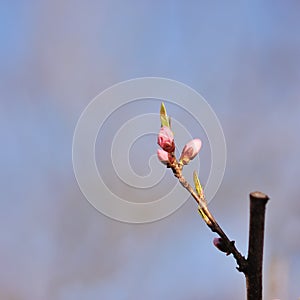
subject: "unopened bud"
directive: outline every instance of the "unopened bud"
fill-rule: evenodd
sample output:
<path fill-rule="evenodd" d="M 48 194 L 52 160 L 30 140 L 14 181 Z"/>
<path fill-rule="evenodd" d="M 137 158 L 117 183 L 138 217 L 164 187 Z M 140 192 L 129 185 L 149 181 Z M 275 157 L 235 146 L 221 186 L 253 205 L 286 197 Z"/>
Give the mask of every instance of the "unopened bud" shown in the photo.
<path fill-rule="evenodd" d="M 201 148 L 202 144 L 201 140 L 199 139 L 193 139 L 185 145 L 182 151 L 181 158 L 180 156 L 180 161 L 185 165 L 187 165 L 188 164 L 190 160 L 194 159 L 194 158 L 199 152 Z"/>
<path fill-rule="evenodd" d="M 174 137 L 173 133 L 169 127 L 165 126 L 162 126 L 158 135 L 158 143 L 161 148 L 165 151 L 169 153 L 170 153 L 174 152 L 175 148 Z"/>
<path fill-rule="evenodd" d="M 226 247 L 224 242 L 222 238 L 214 238 L 213 241 L 214 246 L 220 250 L 221 251 L 227 253 L 228 251 L 227 247 Z"/>
<path fill-rule="evenodd" d="M 159 149 L 158 148 L 157 153 L 158 158 L 160 161 L 161 162 L 166 165 L 170 162 L 169 159 L 169 153 L 163 150 Z"/>

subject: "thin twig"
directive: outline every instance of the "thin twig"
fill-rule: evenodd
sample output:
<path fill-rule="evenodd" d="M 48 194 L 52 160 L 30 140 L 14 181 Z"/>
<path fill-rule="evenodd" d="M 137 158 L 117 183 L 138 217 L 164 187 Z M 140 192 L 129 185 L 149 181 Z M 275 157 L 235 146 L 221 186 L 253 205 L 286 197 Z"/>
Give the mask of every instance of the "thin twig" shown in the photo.
<path fill-rule="evenodd" d="M 235 242 L 230 240 L 215 219 L 209 210 L 207 206 L 203 202 L 199 196 L 194 190 L 193 188 L 187 181 L 182 174 L 182 166 L 175 160 L 170 166 L 174 174 L 185 189 L 187 189 L 197 203 L 208 219 L 206 222 L 208 226 L 211 230 L 219 235 L 222 239 L 225 246 L 227 250 L 227 255 L 232 254 L 234 257 L 238 265 L 237 270 L 246 274 L 247 267 L 248 265 L 247 261 L 237 249 L 235 246 Z"/>

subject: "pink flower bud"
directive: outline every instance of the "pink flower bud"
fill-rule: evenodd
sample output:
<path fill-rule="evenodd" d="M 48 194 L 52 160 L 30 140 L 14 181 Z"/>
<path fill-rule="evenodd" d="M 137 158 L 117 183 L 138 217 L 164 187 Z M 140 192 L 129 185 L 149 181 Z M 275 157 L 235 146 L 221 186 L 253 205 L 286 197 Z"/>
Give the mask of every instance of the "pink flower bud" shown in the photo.
<path fill-rule="evenodd" d="M 202 144 L 202 143 L 200 139 L 193 139 L 184 146 L 180 159 L 181 162 L 186 165 L 187 164 L 188 164 L 190 160 L 194 159 L 194 158 L 199 152 L 201 148 Z"/>
<path fill-rule="evenodd" d="M 169 153 L 170 153 L 174 152 L 175 148 L 174 137 L 173 133 L 169 127 L 165 126 L 162 126 L 158 135 L 158 143 L 163 150 Z"/>
<path fill-rule="evenodd" d="M 221 251 L 227 253 L 227 248 L 225 246 L 222 238 L 214 238 L 213 241 L 214 246 L 220 250 Z"/>
<path fill-rule="evenodd" d="M 214 246 L 220 250 L 221 251 L 225 253 L 226 253 L 227 256 L 231 254 L 232 253 L 225 244 L 224 240 L 221 238 L 214 238 L 213 242 Z M 234 246 L 235 242 L 234 241 L 230 241 L 231 246 Z"/>
<path fill-rule="evenodd" d="M 169 153 L 163 150 L 159 149 L 158 148 L 157 153 L 158 158 L 163 164 L 167 165 L 169 162 Z"/>

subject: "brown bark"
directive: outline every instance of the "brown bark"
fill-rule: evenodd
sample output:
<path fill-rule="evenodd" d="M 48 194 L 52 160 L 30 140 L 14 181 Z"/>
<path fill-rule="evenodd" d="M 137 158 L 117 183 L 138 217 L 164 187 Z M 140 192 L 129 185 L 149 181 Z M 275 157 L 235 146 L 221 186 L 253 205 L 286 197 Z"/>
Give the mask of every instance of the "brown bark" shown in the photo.
<path fill-rule="evenodd" d="M 254 192 L 250 194 L 250 213 L 249 236 L 248 254 L 247 263 L 248 263 L 247 270 L 245 274 L 246 278 L 247 296 L 247 300 L 262 300 L 262 277 L 263 257 L 264 235 L 265 213 L 265 206 L 270 197 L 260 192 Z"/>

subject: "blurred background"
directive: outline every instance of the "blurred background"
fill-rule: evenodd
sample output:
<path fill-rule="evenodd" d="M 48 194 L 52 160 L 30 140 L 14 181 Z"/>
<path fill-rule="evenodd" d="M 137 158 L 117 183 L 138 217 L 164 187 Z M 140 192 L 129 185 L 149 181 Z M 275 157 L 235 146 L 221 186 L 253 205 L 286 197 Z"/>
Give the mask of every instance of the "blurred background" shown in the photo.
<path fill-rule="evenodd" d="M 199 216 L 192 198 L 168 218 L 152 223 L 136 225 L 118 222 L 101 214 L 89 204 L 79 189 L 72 168 L 72 141 L 74 129 L 81 112 L 99 92 L 121 81 L 144 76 L 167 77 L 187 84 L 203 95 L 216 113 L 223 128 L 228 150 L 227 167 L 223 182 L 210 207 L 221 225 L 242 252 L 246 255 L 248 236 L 248 193 L 259 189 L 272 197 L 267 207 L 264 272 L 264 299 L 297 299 L 300 295 L 300 239 L 299 167 L 300 89 L 300 3 L 296 1 L 243 1 L 237 2 L 181 1 L 0 1 L 0 100 L 1 163 L 0 274 L 0 299 L 89 299 L 174 299 L 245 299 L 245 284 L 243 275 L 235 270 L 236 262 L 213 247 L 212 241 L 214 237 Z M 159 100 L 148 100 L 136 108 L 136 114 L 159 111 Z M 133 168 L 142 174 L 148 173 L 145 157 L 136 155 Z M 149 136 L 146 142 L 151 146 L 148 151 L 156 151 L 156 136 Z M 106 145 L 105 132 L 98 154 L 102 158 Z M 113 177 L 106 176 L 107 184 L 119 188 Z M 166 186 L 158 185 L 157 190 L 166 192 Z M 170 174 L 166 174 L 168 181 L 175 181 Z M 144 147 L 142 140 L 135 147 Z M 108 126 L 106 136 L 112 135 Z M 151 190 L 144 195 L 151 198 Z"/>

